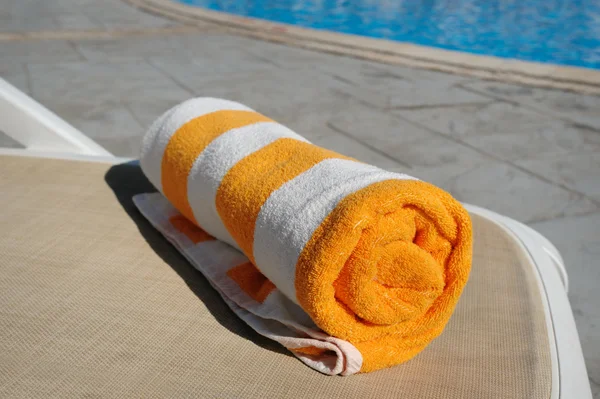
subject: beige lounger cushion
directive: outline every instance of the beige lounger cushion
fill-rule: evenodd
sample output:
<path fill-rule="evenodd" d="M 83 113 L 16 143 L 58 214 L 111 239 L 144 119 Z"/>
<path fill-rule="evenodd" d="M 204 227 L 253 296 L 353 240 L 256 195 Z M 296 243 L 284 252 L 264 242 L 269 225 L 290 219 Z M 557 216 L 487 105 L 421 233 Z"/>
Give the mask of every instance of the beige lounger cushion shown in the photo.
<path fill-rule="evenodd" d="M 370 374 L 347 377 L 327 377 L 309 368 L 275 344 L 259 336 L 235 317 L 208 283 L 135 211 L 130 197 L 135 193 L 152 190 L 137 167 L 66 161 L 3 156 L 0 161 L 0 397 L 106 397 L 323 398 L 549 398 L 551 382 L 550 355 L 542 302 L 531 263 L 515 241 L 493 222 L 474 216 L 475 251 L 472 275 L 453 318 L 442 336 L 413 360 L 400 366 Z"/>

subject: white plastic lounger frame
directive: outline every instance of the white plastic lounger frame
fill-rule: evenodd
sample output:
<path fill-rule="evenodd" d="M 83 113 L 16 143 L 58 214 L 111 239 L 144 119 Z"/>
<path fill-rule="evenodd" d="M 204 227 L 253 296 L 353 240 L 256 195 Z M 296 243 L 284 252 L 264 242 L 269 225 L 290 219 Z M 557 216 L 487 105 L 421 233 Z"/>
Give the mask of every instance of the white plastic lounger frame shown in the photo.
<path fill-rule="evenodd" d="M 55 153 L 78 154 L 96 156 L 112 157 L 112 154 L 52 112 L 4 80 L 0 77 L 0 130 L 4 133 L 23 145 L 29 151 L 33 153 Z M 13 152 L 17 153 L 22 151 L 5 151 L 2 152 Z"/>
<path fill-rule="evenodd" d="M 592 395 L 584 359 L 574 318 L 567 295 L 567 289 L 568 281 L 565 267 L 561 255 L 552 243 L 538 232 L 527 226 L 513 219 L 498 214 L 489 210 L 472 205 L 464 204 L 468 211 L 492 221 L 501 227 L 512 236 L 528 254 L 536 273 L 538 285 L 543 301 L 552 362 L 552 389 L 550 399 L 569 399 L 573 398 L 592 399 Z"/>
<path fill-rule="evenodd" d="M 551 399 L 592 399 L 591 391 L 574 319 L 567 296 L 568 280 L 564 263 L 557 249 L 543 236 L 529 227 L 514 220 L 476 206 L 465 204 L 469 212 L 479 215 L 496 223 L 515 238 L 530 256 L 531 264 L 535 266 L 545 311 L 552 361 L 552 382 Z M 0 154 L 57 158 L 118 164 L 128 159 L 115 157 L 99 145 L 63 120 L 29 97 L 0 78 L 0 130 L 24 145 L 26 149 L 0 149 Z"/>

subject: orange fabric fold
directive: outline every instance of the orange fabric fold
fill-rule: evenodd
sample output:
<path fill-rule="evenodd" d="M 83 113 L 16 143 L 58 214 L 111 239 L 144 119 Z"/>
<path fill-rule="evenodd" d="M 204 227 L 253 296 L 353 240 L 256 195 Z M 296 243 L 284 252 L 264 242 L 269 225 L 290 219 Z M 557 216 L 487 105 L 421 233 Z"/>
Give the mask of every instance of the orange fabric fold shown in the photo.
<path fill-rule="evenodd" d="M 454 309 L 469 275 L 472 253 L 471 219 L 465 209 L 446 192 L 430 184 L 419 181 L 387 180 L 367 187 L 345 198 L 321 224 L 302 252 L 296 267 L 296 293 L 300 304 L 320 328 L 329 334 L 348 341 L 363 354 L 362 372 L 368 372 L 401 363 L 413 357 L 442 332 Z"/>

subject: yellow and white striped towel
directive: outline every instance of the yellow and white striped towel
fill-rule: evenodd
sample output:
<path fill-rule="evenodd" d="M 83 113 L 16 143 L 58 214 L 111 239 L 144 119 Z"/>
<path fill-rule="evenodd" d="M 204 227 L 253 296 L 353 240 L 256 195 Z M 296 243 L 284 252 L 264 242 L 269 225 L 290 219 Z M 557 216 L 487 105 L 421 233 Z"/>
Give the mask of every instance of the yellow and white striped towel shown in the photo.
<path fill-rule="evenodd" d="M 134 202 L 145 217 L 186 256 L 193 266 L 202 272 L 238 316 L 258 332 L 282 344 L 308 365 L 324 373 L 348 375 L 388 367 L 410 359 L 441 333 L 451 315 L 468 277 L 471 260 L 471 228 L 469 216 L 462 206 L 443 190 L 403 174 L 388 172 L 313 145 L 289 129 L 239 103 L 213 98 L 195 98 L 187 101 L 166 112 L 151 126 L 144 139 L 140 163 L 145 174 L 161 193 L 136 195 Z"/>

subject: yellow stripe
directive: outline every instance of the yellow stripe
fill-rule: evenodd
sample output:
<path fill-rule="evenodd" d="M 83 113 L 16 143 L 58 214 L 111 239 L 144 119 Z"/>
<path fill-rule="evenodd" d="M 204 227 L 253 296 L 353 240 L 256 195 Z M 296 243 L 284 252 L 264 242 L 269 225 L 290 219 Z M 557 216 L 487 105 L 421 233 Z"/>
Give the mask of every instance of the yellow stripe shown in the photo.
<path fill-rule="evenodd" d="M 283 138 L 277 140 L 243 159 L 234 166 L 224 177 L 217 192 L 216 199 L 216 207 L 223 223 L 242 250 L 254 264 L 253 249 L 255 222 L 262 206 L 272 192 L 276 190 L 288 181 L 325 159 L 332 158 L 350 159 L 336 153 L 304 142 L 289 138 Z"/>
<path fill-rule="evenodd" d="M 271 119 L 252 111 L 228 110 L 222 110 L 203 115 L 190 121 L 182 126 L 174 133 L 166 147 L 162 160 L 161 169 L 161 176 L 163 193 L 180 212 L 190 220 L 197 224 L 187 198 L 187 179 L 195 161 L 203 150 L 216 138 L 227 131 L 259 122 L 271 121 Z"/>
<path fill-rule="evenodd" d="M 298 302 L 316 324 L 328 334 L 350 342 L 360 351 L 363 357 L 361 372 L 368 372 L 400 363 L 412 358 L 441 333 L 451 315 L 467 280 L 471 264 L 471 228 L 468 214 L 461 205 L 443 190 L 422 181 L 392 179 L 375 183 L 345 197 L 321 223 L 303 249 L 296 264 L 295 285 Z"/>
<path fill-rule="evenodd" d="M 277 287 L 269 280 L 250 262 L 246 262 L 231 269 L 226 273 L 232 280 L 236 282 L 241 289 L 249 296 L 259 303 L 263 303 L 271 292 Z"/>
<path fill-rule="evenodd" d="M 335 355 L 334 351 L 322 348 L 318 348 L 313 346 L 307 346 L 309 347 L 292 348 L 288 348 L 290 351 L 305 355 L 308 355 L 318 357 L 329 355 Z"/>
<path fill-rule="evenodd" d="M 195 244 L 202 242 L 208 241 L 215 240 L 215 238 L 211 236 L 203 230 L 194 224 L 182 215 L 176 215 L 169 219 L 172 226 L 179 231 L 185 235 Z"/>

